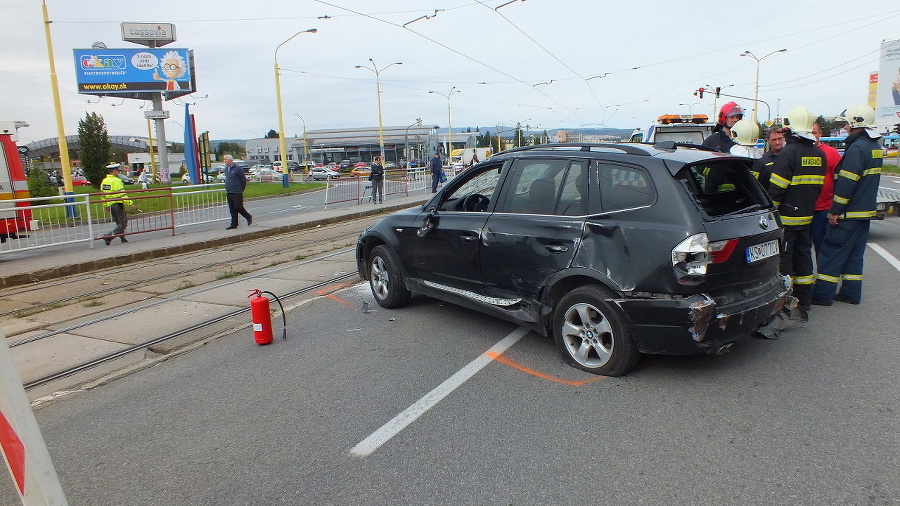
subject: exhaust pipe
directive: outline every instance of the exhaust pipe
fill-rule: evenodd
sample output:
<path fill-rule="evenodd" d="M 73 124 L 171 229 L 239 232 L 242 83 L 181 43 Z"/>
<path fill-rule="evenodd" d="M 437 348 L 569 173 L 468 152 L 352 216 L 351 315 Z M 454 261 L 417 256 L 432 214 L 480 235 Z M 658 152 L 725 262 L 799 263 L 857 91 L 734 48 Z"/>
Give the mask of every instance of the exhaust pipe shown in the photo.
<path fill-rule="evenodd" d="M 728 343 L 726 344 L 721 346 L 715 351 L 716 355 L 722 355 L 726 353 L 731 351 L 734 347 L 735 343 Z"/>

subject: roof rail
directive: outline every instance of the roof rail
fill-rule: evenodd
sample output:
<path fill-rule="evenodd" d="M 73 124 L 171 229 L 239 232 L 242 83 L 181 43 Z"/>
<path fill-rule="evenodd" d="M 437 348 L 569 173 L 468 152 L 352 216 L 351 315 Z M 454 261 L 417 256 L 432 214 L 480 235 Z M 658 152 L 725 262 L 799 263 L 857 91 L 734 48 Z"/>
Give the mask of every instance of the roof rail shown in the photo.
<path fill-rule="evenodd" d="M 586 151 L 592 151 L 593 148 L 610 149 L 615 149 L 631 155 L 648 156 L 652 156 L 648 150 L 632 144 L 604 143 L 548 143 L 543 144 L 513 148 L 506 150 L 500 153 L 505 153 L 525 151 L 540 149 L 562 149 Z"/>
<path fill-rule="evenodd" d="M 660 150 L 665 150 L 674 151 L 677 147 L 681 147 L 692 148 L 701 150 L 714 152 L 718 152 L 718 150 L 714 148 L 708 146 L 685 142 L 679 142 L 668 140 L 670 141 L 663 141 L 653 144 L 653 147 Z"/>

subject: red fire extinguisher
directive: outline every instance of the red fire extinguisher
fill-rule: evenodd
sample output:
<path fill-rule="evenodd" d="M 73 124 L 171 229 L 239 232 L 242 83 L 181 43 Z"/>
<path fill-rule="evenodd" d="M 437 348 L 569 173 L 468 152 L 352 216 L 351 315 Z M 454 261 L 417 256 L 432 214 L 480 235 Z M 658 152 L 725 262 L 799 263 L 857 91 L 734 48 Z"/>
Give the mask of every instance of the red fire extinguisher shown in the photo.
<path fill-rule="evenodd" d="M 286 340 L 286 316 L 280 301 L 276 295 L 270 292 L 255 289 L 249 291 L 248 299 L 252 297 L 250 302 L 251 310 L 251 320 L 253 324 L 254 336 L 255 340 L 258 345 L 267 345 L 273 343 L 273 334 L 271 316 L 269 304 L 270 299 L 263 296 L 262 294 L 269 294 L 275 299 L 281 309 L 283 320 L 283 333 L 282 338 Z"/>

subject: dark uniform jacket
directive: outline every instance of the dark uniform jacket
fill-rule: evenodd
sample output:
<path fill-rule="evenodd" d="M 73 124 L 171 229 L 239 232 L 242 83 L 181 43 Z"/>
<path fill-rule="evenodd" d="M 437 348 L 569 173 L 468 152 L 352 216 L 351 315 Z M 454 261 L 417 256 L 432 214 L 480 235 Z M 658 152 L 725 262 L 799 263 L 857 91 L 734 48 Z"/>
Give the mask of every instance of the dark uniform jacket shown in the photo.
<path fill-rule="evenodd" d="M 723 125 L 718 125 L 714 128 L 714 132 L 704 140 L 703 145 L 718 150 L 718 151 L 728 153 L 732 146 L 736 145 L 736 143 L 724 129 Z"/>
<path fill-rule="evenodd" d="M 861 131 L 849 136 L 846 140 L 846 147 L 844 155 L 836 170 L 834 188 L 834 198 L 829 213 L 839 215 L 845 219 L 874 219 L 881 171 L 883 153 L 878 141 L 871 139 L 865 132 Z"/>
<path fill-rule="evenodd" d="M 824 181 L 825 161 L 825 154 L 809 140 L 801 137 L 794 137 L 777 156 L 769 182 L 768 191 L 779 211 L 783 226 L 788 227 L 806 227 L 811 224 L 815 205 Z"/>
<path fill-rule="evenodd" d="M 371 166 L 370 180 L 376 182 L 382 180 L 384 175 L 384 169 L 382 165 L 374 162 Z"/>
<path fill-rule="evenodd" d="M 766 151 L 760 158 L 755 160 L 751 171 L 753 174 L 763 186 L 764 188 L 768 187 L 769 182 L 776 158 L 777 158 L 778 154 L 771 151 Z"/>

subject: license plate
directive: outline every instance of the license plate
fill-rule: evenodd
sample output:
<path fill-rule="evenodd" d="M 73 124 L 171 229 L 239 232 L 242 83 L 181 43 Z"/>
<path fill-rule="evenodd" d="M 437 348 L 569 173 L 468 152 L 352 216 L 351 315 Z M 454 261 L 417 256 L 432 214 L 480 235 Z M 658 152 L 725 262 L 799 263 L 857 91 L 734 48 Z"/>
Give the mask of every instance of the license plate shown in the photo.
<path fill-rule="evenodd" d="M 770 257 L 775 256 L 779 254 L 779 240 L 773 240 L 760 244 L 751 246 L 746 249 L 746 255 L 747 263 L 751 263 Z"/>

